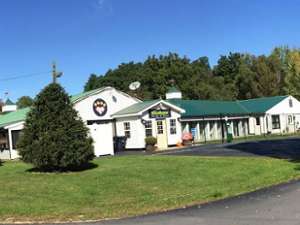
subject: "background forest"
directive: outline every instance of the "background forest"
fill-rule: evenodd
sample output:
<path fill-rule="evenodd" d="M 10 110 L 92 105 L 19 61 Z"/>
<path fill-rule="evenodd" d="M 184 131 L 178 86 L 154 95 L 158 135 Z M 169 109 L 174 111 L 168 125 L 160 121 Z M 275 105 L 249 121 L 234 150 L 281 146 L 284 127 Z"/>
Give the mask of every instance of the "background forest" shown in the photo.
<path fill-rule="evenodd" d="M 91 74 L 84 88 L 86 91 L 105 86 L 112 86 L 130 94 L 129 84 L 134 81 L 140 81 L 143 86 L 134 93 L 142 99 L 152 99 L 164 97 L 165 93 L 173 80 L 175 84 L 182 92 L 185 99 L 212 99 L 225 100 L 246 99 L 266 96 L 285 95 L 289 94 L 300 99 L 300 49 L 294 49 L 286 47 L 277 47 L 272 51 L 270 55 L 263 55 L 257 56 L 246 53 L 229 53 L 229 55 L 221 56 L 215 66 L 211 67 L 208 58 L 204 56 L 193 61 L 186 57 L 181 57 L 175 53 L 169 53 L 168 55 L 150 56 L 143 62 L 136 62 L 122 63 L 115 69 L 107 71 L 104 75 Z"/>

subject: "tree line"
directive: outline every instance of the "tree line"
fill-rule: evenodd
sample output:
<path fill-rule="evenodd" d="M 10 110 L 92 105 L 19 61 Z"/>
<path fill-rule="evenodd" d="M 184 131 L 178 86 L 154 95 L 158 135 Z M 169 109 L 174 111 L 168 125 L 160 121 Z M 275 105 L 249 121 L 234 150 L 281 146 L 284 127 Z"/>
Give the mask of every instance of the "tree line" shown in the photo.
<path fill-rule="evenodd" d="M 293 95 L 300 100 L 300 49 L 285 47 L 277 47 L 268 55 L 261 55 L 257 56 L 247 53 L 241 53 L 237 52 L 226 55 L 222 55 L 215 66 L 210 66 L 208 57 L 201 57 L 195 60 L 191 60 L 187 56 L 182 57 L 175 53 L 169 53 L 168 55 L 150 56 L 143 62 L 136 62 L 122 63 L 115 69 L 110 69 L 103 75 L 91 74 L 83 89 L 87 91 L 105 86 L 112 86 L 122 91 L 133 94 L 142 99 L 154 99 L 163 97 L 173 81 L 177 87 L 181 90 L 185 99 L 197 99 L 230 100 L 255 98 L 264 96 L 287 95 Z M 142 85 L 134 94 L 129 90 L 128 85 L 134 81 L 140 81 Z"/>

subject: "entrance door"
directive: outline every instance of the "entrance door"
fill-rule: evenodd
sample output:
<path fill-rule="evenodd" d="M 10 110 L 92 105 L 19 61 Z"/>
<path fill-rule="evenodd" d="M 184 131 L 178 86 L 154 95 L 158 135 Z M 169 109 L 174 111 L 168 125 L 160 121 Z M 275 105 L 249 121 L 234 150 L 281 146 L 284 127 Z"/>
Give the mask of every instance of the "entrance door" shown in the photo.
<path fill-rule="evenodd" d="M 166 124 L 166 120 L 158 120 L 157 122 L 156 120 L 157 126 L 157 147 L 160 149 L 167 149 L 168 147 L 167 133 Z"/>

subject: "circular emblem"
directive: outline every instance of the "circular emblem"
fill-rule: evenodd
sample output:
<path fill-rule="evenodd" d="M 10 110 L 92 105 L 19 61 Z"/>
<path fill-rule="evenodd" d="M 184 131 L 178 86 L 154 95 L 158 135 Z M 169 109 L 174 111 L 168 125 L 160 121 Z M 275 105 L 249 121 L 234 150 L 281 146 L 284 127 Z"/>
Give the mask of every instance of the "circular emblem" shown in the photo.
<path fill-rule="evenodd" d="M 93 104 L 93 109 L 96 115 L 100 116 L 104 116 L 106 114 L 107 110 L 107 105 L 105 101 L 101 99 L 96 99 Z"/>

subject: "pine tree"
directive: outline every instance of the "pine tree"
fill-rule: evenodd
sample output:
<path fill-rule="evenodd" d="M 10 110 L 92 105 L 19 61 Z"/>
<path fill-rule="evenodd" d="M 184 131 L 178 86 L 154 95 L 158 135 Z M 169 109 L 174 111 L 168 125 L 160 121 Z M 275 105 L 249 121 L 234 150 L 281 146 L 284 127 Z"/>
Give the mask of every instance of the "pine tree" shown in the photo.
<path fill-rule="evenodd" d="M 38 94 L 30 111 L 27 116 L 23 133 L 18 144 L 19 152 L 24 162 L 30 163 L 42 170 L 75 170 L 84 165 L 94 158 L 94 154 L 92 143 L 92 139 L 88 137 L 88 131 L 83 122 L 79 117 L 77 111 L 73 108 L 69 97 L 63 88 L 58 84 L 53 83 L 47 86 Z"/>

